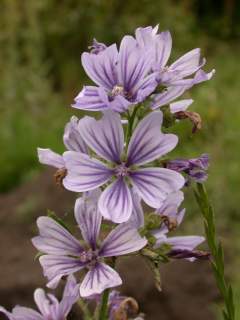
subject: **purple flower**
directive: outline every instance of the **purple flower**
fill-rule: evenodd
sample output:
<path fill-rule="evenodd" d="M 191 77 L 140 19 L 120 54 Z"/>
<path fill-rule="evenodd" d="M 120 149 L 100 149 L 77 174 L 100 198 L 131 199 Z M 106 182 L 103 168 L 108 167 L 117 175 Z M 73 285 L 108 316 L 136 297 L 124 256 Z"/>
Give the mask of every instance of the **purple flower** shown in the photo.
<path fill-rule="evenodd" d="M 167 65 L 172 49 L 172 39 L 169 31 L 165 31 L 158 34 L 158 25 L 154 28 L 150 27 L 136 29 L 136 39 L 139 47 L 149 51 L 152 55 L 152 71 L 156 73 L 156 79 L 159 84 L 167 87 L 167 90 L 155 96 L 152 108 L 155 109 L 169 103 L 177 98 L 194 85 L 211 79 L 216 70 L 206 73 L 201 69 L 206 62 L 205 59 L 200 60 L 200 49 L 197 48 L 190 51 L 171 64 Z"/>
<path fill-rule="evenodd" d="M 209 165 L 209 158 L 208 154 L 202 154 L 199 158 L 187 159 L 178 159 L 172 160 L 167 163 L 167 168 L 174 170 L 178 172 L 184 172 L 191 179 L 192 179 L 197 182 L 203 182 L 207 180 L 208 175 L 206 171 L 208 169 Z"/>
<path fill-rule="evenodd" d="M 102 44 L 99 51 L 99 44 L 94 43 L 94 51 L 90 53 L 86 52 L 82 53 L 82 64 L 88 76 L 95 82 L 97 86 L 85 86 L 75 99 L 75 104 L 72 106 L 79 109 L 94 111 L 102 111 L 108 109 L 114 110 L 118 112 L 123 112 L 127 110 L 129 106 L 141 102 L 154 91 L 157 84 L 154 73 L 149 74 L 151 67 L 150 61 L 151 56 L 148 50 L 139 48 L 136 40 L 130 36 L 125 36 L 121 42 L 119 52 L 115 44 L 103 49 Z"/>
<path fill-rule="evenodd" d="M 131 253 L 141 249 L 146 245 L 147 240 L 139 235 L 136 229 L 126 224 L 120 225 L 113 230 L 99 246 L 98 241 L 102 218 L 96 204 L 95 194 L 92 202 L 92 193 L 80 198 L 76 201 L 75 210 L 75 218 L 81 231 L 85 243 L 83 245 L 63 227 L 49 217 L 42 217 L 38 218 L 37 223 L 40 235 L 32 239 L 34 246 L 41 252 L 46 254 L 39 258 L 45 274 L 49 281 L 47 287 L 55 288 L 62 277 L 79 271 L 86 268 L 88 271 L 83 280 L 80 286 L 80 295 L 84 297 L 102 293 L 105 289 L 120 285 L 122 281 L 118 273 L 104 262 L 104 258 L 115 257 Z"/>
<path fill-rule="evenodd" d="M 78 120 L 77 117 L 73 116 L 70 121 L 66 124 L 64 132 L 63 141 L 65 146 L 67 150 L 76 151 L 84 153 L 87 153 L 87 147 L 85 143 L 82 139 L 79 132 Z M 65 167 L 65 165 L 64 160 L 62 156 L 49 149 L 38 148 L 38 156 L 40 163 L 44 164 L 49 165 L 58 169 L 61 169 Z"/>
<path fill-rule="evenodd" d="M 176 135 L 170 134 L 164 134 L 159 131 L 162 123 L 162 114 L 160 111 L 151 113 L 140 122 L 134 132 L 130 140 L 128 147 L 124 149 L 124 133 L 119 114 L 109 111 L 104 114 L 102 119 L 98 121 L 90 117 L 84 117 L 79 124 L 81 127 L 81 135 L 86 144 L 100 157 L 104 159 L 104 162 L 85 154 L 71 151 L 65 152 L 63 156 L 68 173 L 62 182 L 66 189 L 77 192 L 82 192 L 95 189 L 109 182 L 112 182 L 104 191 L 101 196 L 98 204 L 101 212 L 104 217 L 117 223 L 121 223 L 128 220 L 132 212 L 132 196 L 130 190 L 130 186 L 134 186 L 140 197 L 150 206 L 154 208 L 159 208 L 168 194 L 178 190 L 183 186 L 184 180 L 182 176 L 174 171 L 165 168 L 143 167 L 143 166 L 164 155 L 173 149 L 176 145 L 178 140 Z"/>
<path fill-rule="evenodd" d="M 46 294 L 43 289 L 36 289 L 34 293 L 34 299 L 37 306 L 39 310 L 39 312 L 29 308 L 18 306 L 14 307 L 11 313 L 2 307 L 0 307 L 0 312 L 4 313 L 8 318 L 10 320 L 65 320 L 71 309 L 74 303 L 78 300 L 79 296 L 79 285 L 77 285 L 76 280 L 73 276 L 69 276 L 65 287 L 62 300 L 59 302 L 54 295 L 50 294 Z"/>
<path fill-rule="evenodd" d="M 89 48 L 91 53 L 94 54 L 98 54 L 106 49 L 108 47 L 103 43 L 98 42 L 94 37 L 92 45 Z"/>

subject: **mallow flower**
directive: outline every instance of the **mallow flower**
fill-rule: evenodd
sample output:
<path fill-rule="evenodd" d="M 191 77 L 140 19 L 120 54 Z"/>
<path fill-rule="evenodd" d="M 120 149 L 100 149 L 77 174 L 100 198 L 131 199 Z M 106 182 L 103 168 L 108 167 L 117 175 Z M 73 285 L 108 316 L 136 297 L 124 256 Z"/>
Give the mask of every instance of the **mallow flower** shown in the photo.
<path fill-rule="evenodd" d="M 169 65 L 168 64 L 172 48 L 172 38 L 169 31 L 164 31 L 158 34 L 158 26 L 154 27 L 138 28 L 135 33 L 137 42 L 140 48 L 145 48 L 145 50 L 151 53 L 152 57 L 151 66 L 152 72 L 155 72 L 157 83 L 168 88 L 161 93 L 155 95 L 154 101 L 152 108 L 154 109 L 171 102 L 183 94 L 188 89 L 194 85 L 210 79 L 216 71 L 214 70 L 206 74 L 202 69 L 202 68 L 206 62 L 205 58 L 201 59 L 201 52 L 199 48 L 194 49 L 185 54 L 173 63 Z"/>
<path fill-rule="evenodd" d="M 98 205 L 101 212 L 104 217 L 116 223 L 121 223 L 127 221 L 130 217 L 133 209 L 131 188 L 133 185 L 139 195 L 149 207 L 157 208 L 161 206 L 168 194 L 178 190 L 183 186 L 184 180 L 182 176 L 174 171 L 164 168 L 157 168 L 149 165 L 152 161 L 164 155 L 170 151 L 176 146 L 178 139 L 176 135 L 170 134 L 163 134 L 160 130 L 162 122 L 163 116 L 161 111 L 152 112 L 143 119 L 137 126 L 129 142 L 128 146 L 124 145 L 124 131 L 121 122 L 120 114 L 110 111 L 106 111 L 100 120 L 95 120 L 94 118 L 86 116 L 79 123 L 81 130 L 81 136 L 90 149 L 96 153 L 92 156 L 87 154 L 71 151 L 65 152 L 63 156 L 67 170 L 67 174 L 63 181 L 65 188 L 72 191 L 79 192 L 89 191 L 110 183 L 104 190 L 99 199 Z"/>
<path fill-rule="evenodd" d="M 46 294 L 44 290 L 40 288 L 36 289 L 34 293 L 34 299 L 39 311 L 36 311 L 30 308 L 19 306 L 13 308 L 12 312 L 9 312 L 4 308 L 0 306 L 0 312 L 6 315 L 9 320 L 66 320 L 67 316 L 71 310 L 73 305 L 79 298 L 79 286 L 77 283 L 75 278 L 71 274 L 67 279 L 66 285 L 63 294 L 62 300 L 59 302 L 56 297 L 52 294 Z"/>
<path fill-rule="evenodd" d="M 106 288 L 111 288 L 121 285 L 122 281 L 119 275 L 113 268 L 108 265 L 104 259 L 124 255 L 140 250 L 147 244 L 147 240 L 139 235 L 137 229 L 127 224 L 122 224 L 112 230 L 104 240 L 99 243 L 99 236 L 102 218 L 97 206 L 95 193 L 90 192 L 77 200 L 75 206 L 75 218 L 80 229 L 84 242 L 79 242 L 68 230 L 51 218 L 47 217 L 39 217 L 37 223 L 40 235 L 32 239 L 33 244 L 40 252 L 45 253 L 38 259 L 43 268 L 44 274 L 49 280 L 47 286 L 53 288 L 57 286 L 61 278 L 67 275 L 70 275 L 84 269 L 88 270 L 80 284 L 80 296 L 85 297 L 97 294 L 101 294 Z"/>
<path fill-rule="evenodd" d="M 94 111 L 103 111 L 107 109 L 113 110 L 119 112 L 124 112 L 128 109 L 130 105 L 134 105 L 141 102 L 153 92 L 157 84 L 154 73 L 150 72 L 151 66 L 150 62 L 151 58 L 151 54 L 145 48 L 141 48 L 137 45 L 137 41 L 131 36 L 126 36 L 122 39 L 119 50 L 119 52 L 115 43 L 107 47 L 103 44 L 99 43 L 95 40 L 91 48 L 91 52 L 84 52 L 81 59 L 83 67 L 88 76 L 92 79 L 96 86 L 84 86 L 82 90 L 75 99 L 75 102 L 72 106 L 79 109 Z"/>

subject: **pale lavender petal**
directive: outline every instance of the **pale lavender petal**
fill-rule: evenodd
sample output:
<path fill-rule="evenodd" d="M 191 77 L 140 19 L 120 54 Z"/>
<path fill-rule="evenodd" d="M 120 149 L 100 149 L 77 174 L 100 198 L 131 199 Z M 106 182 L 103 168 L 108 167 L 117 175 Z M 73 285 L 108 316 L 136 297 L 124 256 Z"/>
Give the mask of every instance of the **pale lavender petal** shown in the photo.
<path fill-rule="evenodd" d="M 205 238 L 201 236 L 178 236 L 176 237 L 168 237 L 166 241 L 165 241 L 161 239 L 160 240 L 158 239 L 156 243 L 156 246 L 159 246 L 163 244 L 164 243 L 171 245 L 173 250 L 192 250 L 200 244 L 205 241 Z"/>
<path fill-rule="evenodd" d="M 0 306 L 0 313 L 2 313 L 10 320 L 16 320 L 12 314 L 12 313 L 9 312 L 4 308 Z"/>
<path fill-rule="evenodd" d="M 107 160 L 119 163 L 121 154 L 123 150 L 124 140 L 124 135 L 120 115 L 112 111 L 108 111 L 104 113 L 102 118 L 98 121 L 91 117 L 85 116 L 79 123 L 81 130 L 81 134 L 84 140 L 90 148 L 96 152 L 100 156 Z"/>
<path fill-rule="evenodd" d="M 138 83 L 132 90 L 133 94 L 136 94 L 136 98 L 134 99 L 138 102 L 141 102 L 147 97 L 154 91 L 158 84 L 156 80 L 156 75 L 157 74 L 153 73 L 147 76 Z"/>
<path fill-rule="evenodd" d="M 113 100 L 109 102 L 109 107 L 110 109 L 120 113 L 124 112 L 129 109 L 127 108 L 134 103 L 129 101 L 124 97 L 121 95 L 116 95 Z"/>
<path fill-rule="evenodd" d="M 201 70 L 197 71 L 195 75 L 193 80 L 193 84 L 197 84 L 205 81 L 210 80 L 215 73 L 216 72 L 214 68 L 211 72 L 207 73 L 200 69 Z"/>
<path fill-rule="evenodd" d="M 132 224 L 130 225 L 137 229 L 142 228 L 144 225 L 144 214 L 143 209 L 141 203 L 141 199 L 140 197 L 134 188 L 131 189 L 131 190 L 133 205 L 133 209 L 132 214 L 128 222 L 127 223 Z"/>
<path fill-rule="evenodd" d="M 50 302 L 46 295 L 44 290 L 40 288 L 39 288 L 34 291 L 34 300 L 39 310 L 43 316 L 47 318 L 49 315 L 49 310 Z"/>
<path fill-rule="evenodd" d="M 14 307 L 12 311 L 13 319 L 14 320 L 44 320 L 44 317 L 41 315 L 36 311 L 32 309 L 25 307 L 17 306 L 15 307 Z"/>
<path fill-rule="evenodd" d="M 49 149 L 38 148 L 37 150 L 38 154 L 38 158 L 40 163 L 48 165 L 59 169 L 64 167 L 65 165 L 64 161 L 62 156 L 56 153 Z"/>
<path fill-rule="evenodd" d="M 112 171 L 106 167 L 103 163 L 96 159 L 94 159 L 87 155 L 82 153 L 78 153 L 73 151 L 66 151 L 63 156 L 67 170 L 67 176 L 63 180 L 63 184 L 65 188 L 71 191 L 80 192 L 88 191 L 95 189 L 104 184 L 110 179 L 112 175 Z"/>
<path fill-rule="evenodd" d="M 176 99 L 184 93 L 190 87 L 189 85 L 187 86 L 177 86 L 169 87 L 161 93 L 154 96 L 154 99 L 151 107 L 153 110 L 165 105 L 169 105 L 168 104 Z"/>
<path fill-rule="evenodd" d="M 78 124 L 79 124 L 79 120 L 77 117 L 73 116 L 72 116 L 71 120 L 66 124 L 63 139 L 64 143 L 66 147 L 69 151 L 77 151 L 83 153 L 88 153 L 87 146 L 83 140 L 80 134 L 80 130 L 81 131 Z"/>
<path fill-rule="evenodd" d="M 108 90 L 111 90 L 117 83 L 116 65 L 118 57 L 118 53 L 116 43 L 107 48 L 103 51 L 96 55 L 86 52 L 82 54 L 82 63 L 83 67 L 90 78 L 98 85 L 103 87 Z"/>
<path fill-rule="evenodd" d="M 78 256 L 83 250 L 78 240 L 70 234 L 67 230 L 54 220 L 49 217 L 39 217 L 37 220 L 38 229 L 39 229 L 40 236 L 34 237 L 32 240 L 33 245 L 41 252 L 51 254 L 61 255 L 62 254 L 66 254 Z"/>
<path fill-rule="evenodd" d="M 104 89 L 100 87 L 90 86 L 84 86 L 82 90 L 77 96 L 74 100 L 75 100 L 75 102 L 72 106 L 72 107 L 83 110 L 96 111 L 101 111 L 105 110 L 109 108 L 109 100 L 107 94 Z"/>
<path fill-rule="evenodd" d="M 170 111 L 171 113 L 175 113 L 180 111 L 184 111 L 192 104 L 194 100 L 190 99 L 183 99 L 185 100 L 181 100 L 171 103 L 170 104 Z"/>
<path fill-rule="evenodd" d="M 120 277 L 116 271 L 107 265 L 103 263 L 99 263 L 89 271 L 84 278 L 81 284 L 80 289 L 80 294 L 82 297 L 86 297 L 91 296 L 97 294 L 101 294 L 105 289 L 114 287 L 118 286 L 122 284 L 122 281 Z"/>
<path fill-rule="evenodd" d="M 178 208 L 183 201 L 184 199 L 184 195 L 182 191 L 178 191 L 168 195 L 162 206 L 157 209 L 156 212 L 158 214 L 166 216 L 174 216 L 177 214 L 178 210 Z"/>
<path fill-rule="evenodd" d="M 70 275 L 80 270 L 85 267 L 85 264 L 81 263 L 80 260 L 75 258 L 66 256 L 50 255 L 44 255 L 39 258 L 39 260 L 44 272 L 44 276 L 48 277 L 49 283 L 48 281 L 47 287 L 52 288 L 52 289 L 56 288 L 61 278 L 64 276 Z"/>
<path fill-rule="evenodd" d="M 136 164 L 140 165 L 145 164 L 154 160 L 164 155 L 170 151 L 176 146 L 178 139 L 176 135 L 170 134 L 164 134 L 160 132 L 162 121 L 162 111 L 157 111 L 151 113 L 147 116 L 139 123 L 132 136 L 128 147 L 127 162 L 128 165 Z"/>
<path fill-rule="evenodd" d="M 153 29 L 151 26 L 145 27 L 144 28 L 140 27 L 136 29 L 135 34 L 136 40 L 139 46 L 143 48 L 147 48 L 152 46 L 158 30 L 158 25 L 156 25 Z"/>
<path fill-rule="evenodd" d="M 165 66 L 170 56 L 172 48 L 172 39 L 171 35 L 169 31 L 166 31 L 162 32 L 156 37 L 154 51 L 154 61 L 153 70 L 156 71 L 161 71 Z"/>
<path fill-rule="evenodd" d="M 131 173 L 132 182 L 138 193 L 145 202 L 150 206 L 154 208 L 159 208 L 163 203 L 163 202 L 169 194 L 178 190 L 183 187 L 185 181 L 181 174 L 171 170 L 163 168 L 146 168 L 142 169 L 139 169 Z"/>
<path fill-rule="evenodd" d="M 63 297 L 59 305 L 59 315 L 63 316 L 62 317 L 62 318 L 66 318 L 71 309 L 73 304 L 80 298 L 79 291 L 80 286 L 77 282 L 75 277 L 73 275 L 69 275 L 71 276 L 68 276 L 66 284 L 64 289 L 63 296 Z"/>
<path fill-rule="evenodd" d="M 146 76 L 149 71 L 151 67 L 150 60 L 151 62 L 151 57 L 148 50 L 138 48 L 136 40 L 130 36 L 125 36 L 121 42 L 119 53 L 119 71 L 118 69 L 120 83 L 124 88 L 127 92 L 131 92 L 134 87 Z"/>
<path fill-rule="evenodd" d="M 75 213 L 75 218 L 80 228 L 82 235 L 84 239 L 92 248 L 94 251 L 96 248 L 97 241 L 99 234 L 101 225 L 102 217 L 97 205 L 97 204 L 89 202 L 86 198 L 82 197 L 77 199 L 75 204 L 74 215 Z"/>
<path fill-rule="evenodd" d="M 100 197 L 98 205 L 100 210 L 103 217 L 112 221 L 116 223 L 120 223 L 124 222 L 128 220 L 132 212 L 132 199 L 130 191 L 128 186 L 126 182 L 122 178 L 118 178 L 118 179 L 105 189 Z"/>
<path fill-rule="evenodd" d="M 199 48 L 195 48 L 197 49 L 194 49 L 185 54 L 173 63 L 169 68 L 169 70 L 173 70 L 178 72 L 178 77 L 180 77 L 182 78 L 190 75 L 197 71 L 201 65 L 202 66 L 205 62 L 205 60 L 204 59 L 202 63 L 200 63 L 200 55 L 201 53 Z"/>
<path fill-rule="evenodd" d="M 141 237 L 136 228 L 133 228 L 130 223 L 125 223 L 118 226 L 112 231 L 110 233 L 107 237 L 103 242 L 100 249 L 99 254 L 100 256 L 107 257 L 118 256 L 127 254 L 138 251 L 143 248 L 147 244 L 147 240 L 145 237 Z"/>

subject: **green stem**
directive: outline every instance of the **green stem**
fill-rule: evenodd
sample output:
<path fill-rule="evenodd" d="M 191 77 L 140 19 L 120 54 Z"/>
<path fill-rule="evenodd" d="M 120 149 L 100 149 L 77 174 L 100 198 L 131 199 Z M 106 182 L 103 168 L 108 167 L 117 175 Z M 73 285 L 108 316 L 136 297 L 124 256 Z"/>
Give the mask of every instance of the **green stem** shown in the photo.
<path fill-rule="evenodd" d="M 205 188 L 203 184 L 197 183 L 197 190 L 194 191 L 195 197 L 196 199 L 204 219 L 204 225 L 207 243 L 211 252 L 212 258 L 211 264 L 215 277 L 217 285 L 224 301 L 224 305 L 223 314 L 225 320 L 235 320 L 235 310 L 233 294 L 232 288 L 230 284 L 226 282 L 224 267 L 224 259 L 223 248 L 221 244 L 217 239 L 215 224 L 214 212 L 212 207 L 209 201 L 207 193 Z"/>
<path fill-rule="evenodd" d="M 134 121 L 137 113 L 138 109 L 141 105 L 137 105 L 134 109 L 131 115 L 129 113 L 128 116 L 128 123 L 126 139 L 126 146 L 128 146 L 130 139 L 132 135 Z"/>
<path fill-rule="evenodd" d="M 102 297 L 102 298 L 99 314 L 99 320 L 107 320 L 108 314 L 108 300 L 110 291 L 111 290 L 107 289 L 103 292 Z"/>
<path fill-rule="evenodd" d="M 87 320 L 92 320 L 92 317 L 87 305 L 82 299 L 79 299 L 78 302 L 77 302 L 83 313 L 84 319 Z"/>

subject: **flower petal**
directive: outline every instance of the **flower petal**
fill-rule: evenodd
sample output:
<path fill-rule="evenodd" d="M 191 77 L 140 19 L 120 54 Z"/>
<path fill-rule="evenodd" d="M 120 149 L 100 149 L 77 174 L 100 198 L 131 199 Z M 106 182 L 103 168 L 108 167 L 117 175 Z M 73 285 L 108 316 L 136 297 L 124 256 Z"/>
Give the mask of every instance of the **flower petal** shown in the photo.
<path fill-rule="evenodd" d="M 63 296 L 63 297 L 59 305 L 59 315 L 64 319 L 66 318 L 71 309 L 73 304 L 80 298 L 79 292 L 79 288 L 80 286 L 77 282 L 75 277 L 73 275 L 69 275 L 71 276 L 68 276 L 66 284 L 64 289 Z"/>
<path fill-rule="evenodd" d="M 153 70 L 155 71 L 159 71 L 163 69 L 161 68 L 164 68 L 170 56 L 172 48 L 172 39 L 171 35 L 169 31 L 166 31 L 162 32 L 156 37 L 154 51 L 154 63 Z"/>
<path fill-rule="evenodd" d="M 154 96 L 153 102 L 151 107 L 153 110 L 165 105 L 167 105 L 171 102 L 176 99 L 180 96 L 188 89 L 192 86 L 189 85 L 185 86 L 175 86 L 169 87 L 161 93 Z"/>
<path fill-rule="evenodd" d="M 165 241 L 161 239 L 156 241 L 156 246 L 158 246 L 158 247 L 164 243 L 171 245 L 173 250 L 192 250 L 200 244 L 205 241 L 205 238 L 201 236 L 179 236 L 175 237 L 168 237 Z"/>
<path fill-rule="evenodd" d="M 144 225 L 144 214 L 143 209 L 141 203 L 141 199 L 140 197 L 134 188 L 131 189 L 131 190 L 133 205 L 133 209 L 132 214 L 128 222 L 127 223 L 131 224 L 131 226 L 137 229 L 142 228 Z"/>
<path fill-rule="evenodd" d="M 90 78 L 98 85 L 103 87 L 108 90 L 111 90 L 117 83 L 116 69 L 116 65 L 118 57 L 118 53 L 116 44 L 113 44 L 97 55 L 86 52 L 82 54 L 82 63 L 83 67 Z"/>
<path fill-rule="evenodd" d="M 9 312 L 4 308 L 0 306 L 0 313 L 2 313 L 10 320 L 15 320 L 13 314 Z"/>
<path fill-rule="evenodd" d="M 84 140 L 90 148 L 96 152 L 100 156 L 107 160 L 119 163 L 121 154 L 123 150 L 124 138 L 123 128 L 122 128 L 120 116 L 116 113 L 112 111 L 106 111 L 101 119 L 98 121 L 91 117 L 85 116 L 79 123 L 81 130 L 81 134 Z"/>
<path fill-rule="evenodd" d="M 51 166 L 59 169 L 64 167 L 65 165 L 64 161 L 62 156 L 56 153 L 49 149 L 37 148 L 39 162 L 43 164 L 49 165 Z"/>
<path fill-rule="evenodd" d="M 125 223 L 118 226 L 112 231 L 110 233 L 107 237 L 103 242 L 99 251 L 99 255 L 103 257 L 110 257 L 123 255 L 135 252 L 141 249 L 147 244 L 147 240 L 145 237 L 141 237 L 136 228 L 133 228 L 130 223 Z"/>
<path fill-rule="evenodd" d="M 101 212 L 104 218 L 108 219 L 116 223 L 120 223 L 124 222 L 128 220 L 132 212 L 132 199 L 131 194 L 129 188 L 127 184 L 123 179 L 124 178 L 119 178 L 105 189 L 100 197 L 98 205 Z"/>
<path fill-rule="evenodd" d="M 74 100 L 75 100 L 75 103 L 71 106 L 74 108 L 83 110 L 96 111 L 101 111 L 105 110 L 109 108 L 109 102 L 107 94 L 104 89 L 100 87 L 90 86 L 84 86 L 82 90 L 77 96 Z"/>
<path fill-rule="evenodd" d="M 112 171 L 106 167 L 103 163 L 85 154 L 72 151 L 66 151 L 63 156 L 67 170 L 67 176 L 63 180 L 63 184 L 65 188 L 71 191 L 78 192 L 82 192 L 92 190 L 97 188 L 107 182 L 110 178 L 112 174 Z"/>
<path fill-rule="evenodd" d="M 102 217 L 100 212 L 98 209 L 97 204 L 93 204 L 83 197 L 81 197 L 76 200 L 74 212 L 75 216 L 75 218 L 81 230 L 82 236 L 87 243 L 91 246 L 94 251 L 96 248 L 97 239 L 99 234 L 101 225 Z"/>
<path fill-rule="evenodd" d="M 64 143 L 66 147 L 69 151 L 77 151 L 83 153 L 88 153 L 87 146 L 83 140 L 80 134 L 80 129 L 78 125 L 79 121 L 78 117 L 72 116 L 70 121 L 66 124 L 63 139 Z"/>
<path fill-rule="evenodd" d="M 183 187 L 185 181 L 181 174 L 171 170 L 163 168 L 146 168 L 142 169 L 135 170 L 131 175 L 132 183 L 143 200 L 150 206 L 154 208 L 159 208 L 163 203 L 163 202 L 169 194 L 178 190 Z"/>
<path fill-rule="evenodd" d="M 214 68 L 211 72 L 207 73 L 205 72 L 201 69 L 198 71 L 197 71 L 194 77 L 193 82 L 194 85 L 205 81 L 210 80 L 215 73 L 216 72 Z"/>
<path fill-rule="evenodd" d="M 151 74 L 145 77 L 145 78 L 138 82 L 138 83 L 132 90 L 133 94 L 136 95 L 135 101 L 136 100 L 137 102 L 141 102 L 153 92 L 158 84 L 156 80 L 156 75 L 155 73 L 151 73 Z"/>
<path fill-rule="evenodd" d="M 144 49 L 140 49 L 135 39 L 131 36 L 125 36 L 122 40 L 120 45 L 119 56 L 119 71 L 118 69 L 120 83 L 124 88 L 127 92 L 131 92 L 134 87 L 146 76 L 149 71 L 151 67 L 150 60 L 151 62 L 151 57 L 148 50 Z"/>
<path fill-rule="evenodd" d="M 188 76 L 192 74 L 198 70 L 200 66 L 200 55 L 201 53 L 199 47 L 188 52 L 174 62 L 169 68 L 169 70 L 173 70 L 178 72 L 178 77 L 182 78 Z M 201 65 L 201 66 L 205 63 L 205 59 Z"/>
<path fill-rule="evenodd" d="M 10 320 L 40 320 L 44 320 L 44 318 L 41 314 L 34 310 L 30 308 L 18 306 L 17 306 L 13 308 L 12 313 L 12 319 L 10 317 Z"/>
<path fill-rule="evenodd" d="M 140 165 L 150 162 L 164 155 L 170 151 L 176 146 L 178 139 L 176 135 L 170 134 L 164 134 L 160 132 L 162 121 L 162 111 L 157 111 L 151 113 L 147 116 L 139 123 L 132 136 L 128 148 L 128 157 L 127 164 L 131 165 L 135 164 Z"/>
<path fill-rule="evenodd" d="M 70 275 L 80 270 L 85 267 L 85 264 L 81 263 L 80 260 L 72 257 L 56 255 L 44 255 L 39 258 L 39 260 L 44 272 L 44 276 L 48 277 L 49 283 L 48 281 L 47 287 L 52 288 L 52 289 L 56 288 L 61 278 L 64 276 Z"/>
<path fill-rule="evenodd" d="M 50 302 L 46 295 L 44 290 L 40 288 L 39 288 L 34 291 L 34 300 L 39 310 L 43 316 L 47 318 L 49 315 L 50 306 Z"/>
<path fill-rule="evenodd" d="M 183 99 L 185 100 L 181 100 L 171 103 L 170 104 L 170 111 L 171 113 L 175 113 L 181 111 L 185 111 L 189 106 L 190 105 L 194 102 L 193 101 L 192 99 Z"/>
<path fill-rule="evenodd" d="M 174 216 L 177 214 L 178 210 L 178 208 L 183 201 L 184 199 L 184 195 L 182 191 L 178 191 L 168 195 L 162 206 L 157 209 L 156 212 L 158 214 L 166 216 Z"/>
<path fill-rule="evenodd" d="M 125 112 L 128 108 L 129 106 L 134 104 L 134 103 L 129 101 L 124 97 L 122 95 L 118 95 L 114 97 L 112 101 L 109 102 L 109 107 L 110 109 L 120 113 Z"/>
<path fill-rule="evenodd" d="M 42 253 L 55 254 L 57 255 L 66 254 L 78 256 L 83 250 L 78 240 L 70 234 L 67 230 L 54 220 L 49 217 L 40 217 L 37 219 L 37 223 L 39 230 L 40 236 L 34 237 L 32 240 L 33 245 Z"/>
<path fill-rule="evenodd" d="M 147 48 L 149 47 L 151 48 L 152 46 L 158 30 L 158 25 L 156 25 L 153 29 L 151 26 L 145 27 L 144 28 L 140 27 L 136 29 L 135 34 L 136 40 L 139 46 L 143 48 Z"/>
<path fill-rule="evenodd" d="M 89 271 L 84 278 L 81 284 L 80 289 L 80 294 L 82 297 L 86 297 L 97 294 L 101 294 L 105 289 L 114 287 L 118 286 L 122 284 L 122 281 L 117 272 L 113 269 L 107 265 L 103 263 L 99 263 Z"/>

